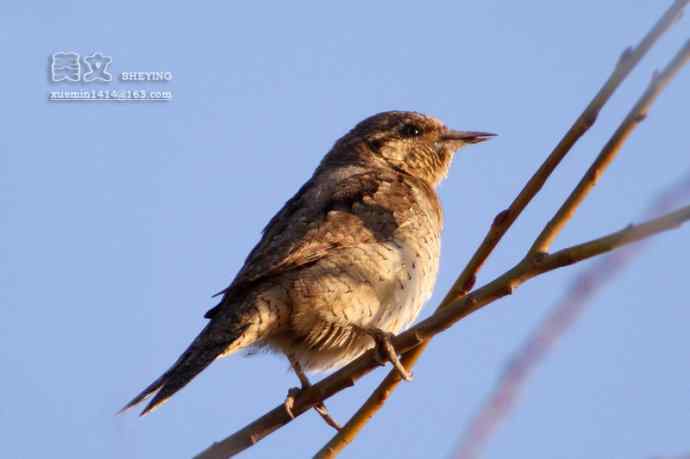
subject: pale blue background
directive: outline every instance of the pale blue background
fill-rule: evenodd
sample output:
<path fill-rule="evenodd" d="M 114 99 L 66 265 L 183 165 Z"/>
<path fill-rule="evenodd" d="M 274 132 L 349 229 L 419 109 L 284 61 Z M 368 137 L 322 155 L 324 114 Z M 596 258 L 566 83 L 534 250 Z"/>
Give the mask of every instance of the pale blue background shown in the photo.
<path fill-rule="evenodd" d="M 583 1 L 575 2 L 349 2 L 338 5 L 279 3 L 75 2 L 4 2 L 0 7 L 1 85 L 0 179 L 2 258 L 0 265 L 0 456 L 10 458 L 186 458 L 275 406 L 297 380 L 277 357 L 233 358 L 216 363 L 163 408 L 148 418 L 112 415 L 121 405 L 166 369 L 201 328 L 213 293 L 228 285 L 268 219 L 303 182 L 332 143 L 360 119 L 386 109 L 412 109 L 437 115 L 454 128 L 488 130 L 501 134 L 492 142 L 462 151 L 441 191 L 447 214 L 441 274 L 432 304 L 436 303 L 478 243 L 496 212 L 506 206 L 603 82 L 623 48 L 638 41 L 670 1 Z M 560 343 L 522 393 L 515 415 L 502 425 L 484 457 L 639 458 L 690 451 L 690 397 L 688 267 L 690 227 L 659 237 L 637 262 L 599 296 L 576 327 Z M 500 374 L 510 354 L 546 312 L 582 265 L 545 276 L 469 318 L 436 340 L 415 370 L 416 380 L 400 388 L 343 457 L 443 457 L 450 454 L 460 433 Z M 686 68 L 661 99 L 556 245 L 560 247 L 615 230 L 634 220 L 654 195 L 690 168 L 688 132 L 690 73 Z M 480 277 L 481 284 L 516 262 L 647 83 L 653 69 L 664 64 L 688 35 L 690 20 L 683 19 L 611 100 L 591 134 L 582 140 L 501 245 Z M 114 71 L 172 71 L 175 79 L 165 85 L 146 83 L 128 86 L 172 90 L 176 100 L 161 104 L 48 104 L 47 92 L 58 87 L 46 78 L 50 52 L 62 50 L 112 55 Z M 245 458 L 307 457 L 315 452 L 332 434 L 316 415 L 310 412 L 245 454 Z M 345 421 L 385 373 L 381 369 L 328 403 L 336 418 Z"/>

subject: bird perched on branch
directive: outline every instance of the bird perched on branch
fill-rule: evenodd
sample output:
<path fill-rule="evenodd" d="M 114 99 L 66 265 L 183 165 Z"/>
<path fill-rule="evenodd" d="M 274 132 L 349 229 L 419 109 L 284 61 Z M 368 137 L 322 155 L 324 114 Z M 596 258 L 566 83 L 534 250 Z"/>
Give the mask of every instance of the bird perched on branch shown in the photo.
<path fill-rule="evenodd" d="M 323 370 L 345 365 L 373 346 L 382 361 L 390 361 L 406 380 L 412 377 L 401 364 L 389 338 L 413 322 L 434 288 L 439 263 L 442 209 L 435 189 L 447 174 L 456 150 L 464 145 L 485 141 L 494 134 L 451 130 L 436 118 L 413 112 L 384 112 L 364 120 L 338 141 L 323 159 L 313 175 L 269 222 L 260 240 L 229 287 L 221 292 L 222 298 L 217 306 L 207 312 L 208 324 L 168 370 L 125 406 L 124 410 L 154 395 L 142 414 L 148 413 L 166 401 L 215 360 L 249 347 L 268 347 L 286 354 L 304 387 L 309 384 L 303 370 Z"/>

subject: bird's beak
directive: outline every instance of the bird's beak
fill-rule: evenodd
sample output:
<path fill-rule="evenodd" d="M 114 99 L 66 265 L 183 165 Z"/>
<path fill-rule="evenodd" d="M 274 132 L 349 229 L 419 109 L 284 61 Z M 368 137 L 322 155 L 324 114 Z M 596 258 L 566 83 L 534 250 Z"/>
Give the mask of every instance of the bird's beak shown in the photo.
<path fill-rule="evenodd" d="M 459 131 L 450 129 L 440 136 L 442 141 L 456 142 L 460 142 L 472 144 L 483 142 L 490 139 L 496 135 L 496 134 L 484 132 L 472 131 Z"/>

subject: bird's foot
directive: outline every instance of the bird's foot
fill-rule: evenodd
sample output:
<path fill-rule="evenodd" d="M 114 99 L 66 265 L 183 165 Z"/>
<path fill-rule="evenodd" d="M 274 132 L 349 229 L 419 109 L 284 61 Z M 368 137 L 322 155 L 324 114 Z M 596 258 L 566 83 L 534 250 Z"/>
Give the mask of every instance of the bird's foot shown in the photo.
<path fill-rule="evenodd" d="M 412 381 L 413 377 L 411 373 L 406 369 L 400 361 L 396 350 L 392 343 L 393 334 L 379 329 L 371 329 L 366 332 L 372 337 L 375 342 L 375 357 L 383 366 L 386 362 L 390 362 L 404 380 L 408 381 Z"/>
<path fill-rule="evenodd" d="M 295 419 L 292 409 L 294 406 L 294 401 L 297 396 L 301 392 L 301 388 L 294 387 L 289 389 L 286 399 L 284 403 L 284 407 L 287 413 L 291 419 Z"/>
<path fill-rule="evenodd" d="M 320 402 L 314 406 L 314 410 L 319 414 L 326 423 L 337 431 L 341 431 L 342 427 L 330 414 L 328 410 L 323 402 Z"/>
<path fill-rule="evenodd" d="M 288 390 L 288 394 L 284 404 L 285 409 L 288 414 L 293 420 L 295 416 L 292 410 L 294 406 L 295 399 L 302 391 L 312 386 L 306 375 L 302 369 L 300 364 L 295 359 L 288 357 L 294 370 L 300 380 L 302 387 L 300 388 L 295 387 Z M 323 419 L 331 427 L 338 431 L 342 428 L 340 425 L 330 414 L 324 403 L 320 401 L 312 407 Z"/>

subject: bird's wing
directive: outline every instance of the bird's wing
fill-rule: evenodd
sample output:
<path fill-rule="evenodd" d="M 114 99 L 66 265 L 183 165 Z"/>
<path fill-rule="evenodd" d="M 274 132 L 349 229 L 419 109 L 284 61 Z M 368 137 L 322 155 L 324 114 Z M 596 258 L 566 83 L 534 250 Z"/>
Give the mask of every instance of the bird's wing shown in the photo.
<path fill-rule="evenodd" d="M 389 199 L 391 194 L 409 194 L 408 187 L 394 176 L 381 171 L 372 171 L 351 176 L 342 180 L 329 190 L 317 190 L 313 179 L 306 183 L 271 220 L 263 231 L 263 237 L 250 253 L 239 273 L 229 287 L 221 292 L 223 299 L 219 305 L 206 313 L 205 317 L 212 318 L 227 298 L 231 297 L 251 284 L 290 270 L 315 262 L 335 250 L 390 238 L 399 225 L 394 210 L 381 205 L 384 194 Z"/>

